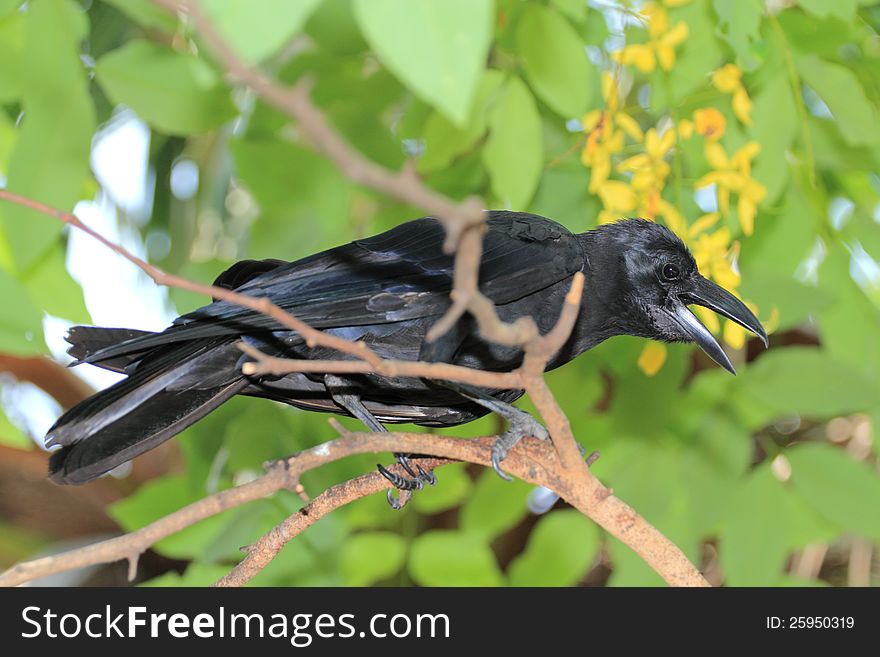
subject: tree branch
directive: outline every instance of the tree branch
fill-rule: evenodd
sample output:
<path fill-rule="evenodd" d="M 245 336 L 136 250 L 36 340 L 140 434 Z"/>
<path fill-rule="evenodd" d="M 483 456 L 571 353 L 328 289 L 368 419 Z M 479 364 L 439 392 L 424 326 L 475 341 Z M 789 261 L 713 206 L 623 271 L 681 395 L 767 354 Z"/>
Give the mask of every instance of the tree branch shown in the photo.
<path fill-rule="evenodd" d="M 161 539 L 206 518 L 285 489 L 297 491 L 300 476 L 305 472 L 354 454 L 400 451 L 433 455 L 423 462 L 433 468 L 452 460 L 469 462 L 487 467 L 491 465 L 491 447 L 495 437 L 460 439 L 429 434 L 405 433 L 356 433 L 350 432 L 335 440 L 317 445 L 287 459 L 270 465 L 266 474 L 251 482 L 204 498 L 129 534 L 67 552 L 19 564 L 0 574 L 0 586 L 11 586 L 72 569 L 124 559 L 135 565 L 140 554 Z M 542 441 L 528 438 L 507 457 L 505 467 L 509 472 L 525 481 L 551 489 L 639 553 L 669 584 L 680 586 L 706 586 L 706 582 L 680 550 L 636 512 L 614 496 L 594 478 L 596 486 L 584 487 L 564 476 L 555 451 Z M 323 515 L 364 495 L 389 488 L 390 484 L 383 477 L 368 475 L 331 489 L 302 509 L 254 544 L 250 552 L 257 554 L 248 563 L 223 580 L 223 584 L 243 583 L 266 565 L 282 546 L 312 523 L 302 516 L 314 512 Z"/>

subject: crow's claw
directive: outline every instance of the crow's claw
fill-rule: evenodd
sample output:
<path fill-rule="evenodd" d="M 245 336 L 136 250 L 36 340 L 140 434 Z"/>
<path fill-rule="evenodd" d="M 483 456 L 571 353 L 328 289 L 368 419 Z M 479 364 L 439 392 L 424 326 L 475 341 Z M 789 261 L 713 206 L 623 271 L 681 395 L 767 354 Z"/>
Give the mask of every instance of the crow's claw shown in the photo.
<path fill-rule="evenodd" d="M 436 485 L 437 481 L 436 477 L 433 472 L 428 472 L 423 469 L 420 465 L 416 465 L 419 472 L 419 478 L 425 483 L 431 486 Z"/>
<path fill-rule="evenodd" d="M 383 476 L 398 490 L 398 497 L 394 496 L 393 489 L 389 489 L 386 495 L 389 505 L 395 510 L 401 509 L 408 501 L 413 491 L 420 490 L 427 484 L 432 486 L 436 484 L 436 476 L 431 472 L 426 471 L 421 465 L 416 464 L 416 469 L 414 470 L 408 456 L 403 454 L 396 454 L 397 461 L 408 477 L 392 472 L 380 464 L 376 464 L 378 471 Z"/>
<path fill-rule="evenodd" d="M 380 464 L 377 464 L 377 468 L 381 475 L 385 477 L 395 488 L 404 491 L 420 490 L 424 485 L 423 481 L 417 477 L 413 478 L 406 478 L 389 470 Z"/>
<path fill-rule="evenodd" d="M 510 481 L 513 479 L 501 469 L 501 463 L 506 457 L 510 450 L 525 437 L 529 436 L 548 441 L 550 437 L 546 428 L 529 414 L 520 411 L 520 413 L 509 418 L 510 422 L 509 428 L 500 435 L 493 444 L 491 450 L 491 460 L 493 469 L 504 480 Z"/>

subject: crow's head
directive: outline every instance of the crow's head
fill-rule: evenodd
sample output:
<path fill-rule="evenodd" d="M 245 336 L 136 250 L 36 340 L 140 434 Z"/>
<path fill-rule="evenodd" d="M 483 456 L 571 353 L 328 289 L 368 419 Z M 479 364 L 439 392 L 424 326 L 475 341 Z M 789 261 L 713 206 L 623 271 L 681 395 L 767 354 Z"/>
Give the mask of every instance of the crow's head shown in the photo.
<path fill-rule="evenodd" d="M 748 308 L 732 294 L 701 275 L 691 254 L 685 245 L 674 233 L 655 223 L 640 219 L 628 219 L 602 226 L 588 233 L 587 312 L 595 313 L 609 334 L 626 334 L 669 342 L 695 342 L 717 363 L 732 373 L 734 368 L 719 343 L 688 308 L 689 304 L 701 305 L 734 321 L 758 336 L 767 346 L 767 334 L 760 322 Z"/>

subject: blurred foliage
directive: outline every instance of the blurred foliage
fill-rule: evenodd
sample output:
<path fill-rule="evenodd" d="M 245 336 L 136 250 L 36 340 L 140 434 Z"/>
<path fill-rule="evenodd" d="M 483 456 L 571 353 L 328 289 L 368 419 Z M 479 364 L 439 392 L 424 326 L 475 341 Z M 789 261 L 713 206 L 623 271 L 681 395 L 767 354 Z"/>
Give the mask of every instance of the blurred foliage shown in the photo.
<path fill-rule="evenodd" d="M 863 0 L 660 0 L 651 3 L 572 0 L 304 0 L 297 2 L 205 0 L 206 9 L 243 59 L 288 83 L 310 76 L 315 99 L 335 127 L 370 158 L 396 169 L 410 157 L 429 185 L 456 198 L 480 193 L 490 205 L 542 213 L 579 232 L 628 214 L 665 222 L 690 244 L 705 273 L 743 296 L 775 332 L 765 353 L 736 326 L 705 312 L 700 315 L 726 342 L 741 376 L 729 377 L 688 346 L 647 345 L 637 339 L 615 338 L 548 377 L 586 450 L 600 449 L 596 474 L 678 544 L 716 582 L 730 585 L 877 584 L 878 571 L 848 558 L 857 545 L 880 541 L 876 427 L 880 418 L 880 121 L 880 5 Z M 150 128 L 148 222 L 137 222 L 121 212 L 119 223 L 172 244 L 150 257 L 172 271 L 206 281 L 241 257 L 294 259 L 420 215 L 420 211 L 353 184 L 300 141 L 295 126 L 248 91 L 232 87 L 187 24 L 141 0 L 3 0 L 0 5 L 0 171 L 6 188 L 65 209 L 110 189 L 90 171 L 89 150 L 98 126 L 110 126 L 124 105 Z M 650 585 L 661 582 L 636 555 L 568 508 L 535 519 L 525 507 L 529 487 L 462 464 L 440 470 L 438 487 L 420 492 L 406 512 L 392 513 L 378 494 L 325 518 L 285 548 L 253 584 Z M 220 488 L 257 476 L 262 462 L 334 437 L 323 416 L 237 398 L 177 439 L 187 467 L 142 485 L 108 510 L 124 530 L 133 529 Z M 58 223 L 20 208 L 0 206 L 0 352 L 44 354 L 42 315 L 85 321 L 81 292 L 63 268 L 66 237 Z M 158 585 L 202 585 L 225 573 L 246 544 L 302 505 L 295 495 L 284 493 L 205 521 L 160 543 L 155 550 L 189 565 L 149 582 Z M 303 483 L 311 494 L 372 468 L 376 458 L 364 455 L 306 474 Z M 199 168 L 199 190 L 190 198 L 174 196 L 170 173 L 183 161 Z M 12 528 L 2 532 L 5 553 L 19 557 L 43 545 L 41 537 Z M 495 432 L 495 420 L 488 418 L 450 432 L 461 436 Z M 22 446 L 21 434 L 0 415 L 0 440 Z M 175 290 L 171 297 L 181 313 L 205 301 Z"/>

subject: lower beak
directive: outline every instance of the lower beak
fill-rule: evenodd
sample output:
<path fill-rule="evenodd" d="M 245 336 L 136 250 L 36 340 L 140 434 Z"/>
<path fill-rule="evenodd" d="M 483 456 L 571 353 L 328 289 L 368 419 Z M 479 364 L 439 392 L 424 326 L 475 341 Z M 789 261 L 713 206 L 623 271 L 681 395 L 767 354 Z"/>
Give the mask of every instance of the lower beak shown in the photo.
<path fill-rule="evenodd" d="M 735 369 L 721 346 L 708 330 L 685 305 L 692 304 L 703 306 L 735 322 L 759 337 L 766 347 L 768 343 L 767 333 L 756 316 L 738 299 L 731 293 L 703 277 L 698 277 L 687 289 L 672 297 L 666 311 L 671 317 L 696 344 L 718 364 L 734 375 Z"/>

